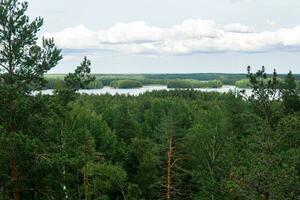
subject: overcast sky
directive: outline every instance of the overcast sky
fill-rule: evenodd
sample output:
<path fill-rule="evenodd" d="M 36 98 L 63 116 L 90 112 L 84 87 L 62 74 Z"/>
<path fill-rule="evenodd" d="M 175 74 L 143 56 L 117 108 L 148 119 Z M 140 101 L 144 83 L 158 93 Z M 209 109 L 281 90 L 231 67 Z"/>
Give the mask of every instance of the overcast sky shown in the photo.
<path fill-rule="evenodd" d="M 281 73 L 286 73 L 290 70 L 300 74 L 300 0 L 294 0 L 145 0 L 29 0 L 29 14 L 33 17 L 40 16 L 44 17 L 44 26 L 41 32 L 41 36 L 54 37 L 56 43 L 63 51 L 64 58 L 57 67 L 53 69 L 51 73 L 62 73 L 72 71 L 85 55 L 92 60 L 92 72 L 97 73 L 161 73 L 224 72 L 228 73 L 245 72 L 246 66 L 250 65 L 256 68 L 264 64 L 270 72 L 274 67 Z"/>

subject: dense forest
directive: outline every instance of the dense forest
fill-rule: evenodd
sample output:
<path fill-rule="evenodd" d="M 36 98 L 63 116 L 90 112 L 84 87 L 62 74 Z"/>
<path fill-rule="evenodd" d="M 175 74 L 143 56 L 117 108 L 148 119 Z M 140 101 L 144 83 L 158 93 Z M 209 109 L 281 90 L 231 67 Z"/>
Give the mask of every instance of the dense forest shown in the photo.
<path fill-rule="evenodd" d="M 223 86 L 222 82 L 218 80 L 201 81 L 197 80 L 178 79 L 177 79 L 175 80 L 170 80 L 167 85 L 168 88 L 219 88 Z"/>
<path fill-rule="evenodd" d="M 60 50 L 56 48 L 53 39 L 43 39 L 42 46 L 37 44 L 37 34 L 43 23 L 41 17 L 31 21 L 25 13 L 28 7 L 28 3 L 15 0 L 0 0 L 0 200 L 13 199 L 74 199 L 131 200 L 150 199 L 233 200 L 296 200 L 300 198 L 300 167 L 300 104 L 298 83 L 290 71 L 284 78 L 279 78 L 275 70 L 273 74 L 268 75 L 263 67 L 255 73 L 248 67 L 248 80 L 253 90 L 249 97 L 244 93 L 205 93 L 193 90 L 153 91 L 138 96 L 112 95 L 81 95 L 76 91 L 86 87 L 98 79 L 91 74 L 91 62 L 85 57 L 75 71 L 63 77 L 63 84 L 56 88 L 53 95 L 33 94 L 34 91 L 41 91 L 47 83 L 44 74 L 56 65 L 62 57 Z"/>
<path fill-rule="evenodd" d="M 168 88 L 218 88 L 224 85 L 234 85 L 239 88 L 248 88 L 252 87 L 247 78 L 247 74 L 227 74 L 207 73 L 203 73 L 199 74 L 195 73 L 196 74 L 116 74 L 112 75 L 108 74 L 94 74 L 95 80 L 88 84 L 84 89 L 101 89 L 106 86 L 117 88 L 136 88 L 141 87 L 145 85 L 167 85 Z M 54 89 L 60 87 L 64 84 L 64 80 L 65 74 L 46 74 L 45 76 L 48 83 L 43 87 L 46 89 Z M 279 80 L 286 78 L 286 75 L 282 74 L 278 75 Z M 300 75 L 296 73 L 295 77 L 296 81 L 300 82 Z M 117 83 L 121 82 L 121 84 Z"/>
<path fill-rule="evenodd" d="M 115 88 L 139 88 L 143 86 L 142 83 L 138 82 L 140 81 L 130 80 L 114 80 L 116 81 L 112 81 L 110 85 L 111 86 Z"/>

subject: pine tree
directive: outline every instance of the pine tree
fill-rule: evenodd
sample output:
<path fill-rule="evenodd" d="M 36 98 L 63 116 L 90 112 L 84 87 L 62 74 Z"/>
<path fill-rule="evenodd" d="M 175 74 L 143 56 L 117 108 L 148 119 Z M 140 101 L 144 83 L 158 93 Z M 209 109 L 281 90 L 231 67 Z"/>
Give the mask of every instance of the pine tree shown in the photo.
<path fill-rule="evenodd" d="M 246 116 L 249 120 L 244 122 L 247 127 L 247 133 L 240 139 L 240 144 L 243 145 L 233 162 L 228 184 L 229 190 L 233 198 L 238 199 L 261 199 L 265 200 L 276 199 L 296 199 L 298 195 L 297 187 L 299 184 L 299 177 L 297 174 L 297 165 L 295 161 L 299 159 L 299 152 L 294 148 L 296 143 L 297 136 L 296 132 L 298 124 L 298 116 L 284 116 L 282 107 L 281 94 L 282 89 L 275 70 L 272 76 L 269 79 L 263 68 L 254 74 L 249 72 L 249 77 L 253 87 L 253 95 L 248 100 L 248 105 L 251 110 Z M 290 83 L 291 88 L 295 88 Z M 292 79 L 289 75 L 288 79 Z"/>
<path fill-rule="evenodd" d="M 286 113 L 291 113 L 300 111 L 300 101 L 298 87 L 296 86 L 298 86 L 294 76 L 293 75 L 291 71 L 290 71 L 286 77 L 283 84 L 282 92 L 282 96 L 284 108 Z"/>
<path fill-rule="evenodd" d="M 22 163 L 21 162 L 18 149 L 20 149 L 19 145 L 25 142 L 19 139 L 29 137 L 30 132 L 28 127 L 32 125 L 33 116 L 37 114 L 37 108 L 33 105 L 37 102 L 32 98 L 31 92 L 36 90 L 41 89 L 45 83 L 44 74 L 46 72 L 56 65 L 61 58 L 60 51 L 56 48 L 52 39 L 43 39 L 41 47 L 38 44 L 37 34 L 43 23 L 43 19 L 39 17 L 31 21 L 26 14 L 28 6 L 28 2 L 21 2 L 17 0 L 1 0 L 0 3 L 0 120 L 3 127 L 3 134 L 9 139 L 10 145 L 9 156 L 10 154 L 11 182 L 12 194 L 14 199 L 20 199 L 21 184 L 19 182 L 20 172 L 17 170 Z"/>
<path fill-rule="evenodd" d="M 57 158 L 52 161 L 57 163 L 61 173 L 58 173 L 62 176 L 61 185 L 62 185 L 61 189 L 63 194 L 61 198 L 67 199 L 73 195 L 73 198 L 77 198 L 73 188 L 77 177 L 73 174 L 72 170 L 68 170 L 68 168 L 79 168 L 78 170 L 90 160 L 98 156 L 95 151 L 95 144 L 94 138 L 91 134 L 87 126 L 88 122 L 82 122 L 86 113 L 82 110 L 79 110 L 78 113 L 74 114 L 74 109 L 76 112 L 76 106 L 72 106 L 72 102 L 75 101 L 78 96 L 77 91 L 83 88 L 95 79 L 90 73 L 91 69 L 90 70 L 91 61 L 84 57 L 82 62 L 76 69 L 74 73 L 70 73 L 64 78 L 65 86 L 54 91 L 54 95 L 53 95 L 55 115 L 54 126 L 58 126 L 55 130 L 56 136 L 58 133 L 59 142 L 55 144 L 60 151 L 51 153 Z M 66 180 L 67 174 L 71 174 L 70 176 L 72 180 Z M 72 186 L 68 188 L 68 184 Z"/>
<path fill-rule="evenodd" d="M 172 200 L 170 199 L 185 199 L 188 195 L 189 191 L 188 191 L 186 182 L 188 178 L 189 174 L 188 170 L 185 169 L 185 165 L 188 158 L 184 149 L 185 141 L 180 129 L 178 129 L 178 122 L 174 117 L 172 111 L 167 117 L 165 123 L 165 137 L 164 135 L 165 143 L 161 145 L 165 155 L 161 160 L 161 174 L 162 172 L 160 183 L 161 185 L 160 192 L 161 190 L 160 199 Z"/>

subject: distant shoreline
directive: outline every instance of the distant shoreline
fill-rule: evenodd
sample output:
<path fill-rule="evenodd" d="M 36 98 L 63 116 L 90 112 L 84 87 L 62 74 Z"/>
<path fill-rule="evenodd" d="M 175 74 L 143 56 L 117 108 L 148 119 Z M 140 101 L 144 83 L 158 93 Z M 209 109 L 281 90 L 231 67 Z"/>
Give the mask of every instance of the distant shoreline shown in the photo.
<path fill-rule="evenodd" d="M 225 85 L 234 85 L 240 88 L 252 88 L 247 81 L 247 74 L 237 73 L 236 74 L 230 73 L 193 73 L 163 74 L 165 73 L 159 74 L 98 74 L 94 73 L 95 81 L 89 84 L 85 89 L 100 89 L 106 86 L 110 86 L 116 88 L 124 89 L 135 88 L 140 88 L 147 85 L 166 85 L 170 88 L 212 88 L 219 88 Z M 63 79 L 68 74 L 60 74 L 46 74 L 45 76 L 48 81 L 44 89 L 53 89 L 64 85 Z M 300 74 L 295 74 L 294 76 L 297 81 L 300 81 Z M 283 79 L 287 76 L 279 73 L 278 77 Z"/>

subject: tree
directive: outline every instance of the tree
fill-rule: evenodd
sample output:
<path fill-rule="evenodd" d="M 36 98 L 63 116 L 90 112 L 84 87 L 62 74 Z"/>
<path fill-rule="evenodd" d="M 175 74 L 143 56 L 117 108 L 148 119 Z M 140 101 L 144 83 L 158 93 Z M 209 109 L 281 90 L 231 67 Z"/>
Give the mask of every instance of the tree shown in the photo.
<path fill-rule="evenodd" d="M 88 187 L 91 189 L 86 189 L 86 199 L 95 199 L 100 197 L 100 199 L 109 199 L 110 196 L 114 196 L 114 199 L 121 199 L 126 200 L 126 186 L 127 176 L 126 171 L 124 171 L 122 167 L 102 163 L 88 163 L 83 169 L 86 174 L 88 182 Z M 112 195 L 117 192 L 119 194 Z"/>
<path fill-rule="evenodd" d="M 188 163 L 190 167 L 192 179 L 192 183 L 194 183 L 195 191 L 192 199 L 224 199 L 227 193 L 224 191 L 223 183 L 229 172 L 229 162 L 232 157 L 229 146 L 232 145 L 231 136 L 226 128 L 226 123 L 225 119 L 227 114 L 218 104 L 211 102 L 208 110 L 202 111 L 200 120 L 194 124 L 187 135 L 188 145 L 188 151 L 191 158 Z"/>
<path fill-rule="evenodd" d="M 162 121 L 163 125 L 162 126 L 164 134 L 161 136 L 162 140 L 161 147 L 161 151 L 162 155 L 160 168 L 161 168 L 160 186 L 160 190 L 161 194 L 160 199 L 164 199 L 168 200 L 175 199 L 186 199 L 189 195 L 189 186 L 188 182 L 190 173 L 186 168 L 186 163 L 189 158 L 186 152 L 186 146 L 184 125 L 186 122 L 186 118 L 185 114 L 180 114 L 184 108 L 185 104 L 182 105 L 175 101 L 170 104 L 166 109 L 166 115 Z"/>
<path fill-rule="evenodd" d="M 249 65 L 247 69 L 248 71 L 248 77 L 251 85 L 253 89 L 252 94 L 246 99 L 251 102 L 254 109 L 254 112 L 262 116 L 266 122 L 271 126 L 275 124 L 278 118 L 276 111 L 276 106 L 275 102 L 280 101 L 280 84 L 276 70 L 274 69 L 272 76 L 268 77 L 268 75 L 265 71 L 265 67 L 264 66 L 259 70 L 255 73 L 251 73 L 251 68 Z"/>
<path fill-rule="evenodd" d="M 282 91 L 282 96 L 284 108 L 286 113 L 291 113 L 300 111 L 300 102 L 298 86 L 294 76 L 293 75 L 291 71 L 290 71 L 286 77 L 283 84 Z"/>
<path fill-rule="evenodd" d="M 96 79 L 95 78 L 94 76 L 90 74 L 91 70 L 90 68 L 91 62 L 87 57 L 84 57 L 84 58 L 80 65 L 76 68 L 74 73 L 70 73 L 64 78 L 65 86 L 61 88 L 56 89 L 54 92 L 59 98 L 60 102 L 63 106 L 67 106 L 68 103 L 76 98 L 77 94 L 76 93 L 79 89 L 83 89 L 84 88 Z"/>
<path fill-rule="evenodd" d="M 248 68 L 249 76 L 253 89 L 251 97 L 247 98 L 250 111 L 247 115 L 249 120 L 244 121 L 246 128 L 246 134 L 240 138 L 240 145 L 243 145 L 233 162 L 230 175 L 228 178 L 227 185 L 232 198 L 239 199 L 261 199 L 265 200 L 278 199 L 297 199 L 299 193 L 297 189 L 299 185 L 299 177 L 297 168 L 299 157 L 299 149 L 297 147 L 297 133 L 294 131 L 298 129 L 298 117 L 294 116 L 285 116 L 282 107 L 281 95 L 282 89 L 275 70 L 271 78 L 268 78 L 263 68 L 254 74 L 250 72 L 250 68 Z"/>
<path fill-rule="evenodd" d="M 76 184 L 74 184 L 78 179 L 78 171 L 88 162 L 92 160 L 99 159 L 100 155 L 99 156 L 95 150 L 96 149 L 94 138 L 90 130 L 95 127 L 89 127 L 85 116 L 91 113 L 86 113 L 87 109 L 83 110 L 77 105 L 72 104 L 74 100 L 78 97 L 77 91 L 87 85 L 95 79 L 90 73 L 90 68 L 91 62 L 85 56 L 84 59 L 80 65 L 76 69 L 74 73 L 70 73 L 64 78 L 65 86 L 54 91 L 54 94 L 52 98 L 54 115 L 52 116 L 53 122 L 53 127 L 56 127 L 52 135 L 55 135 L 58 139 L 53 147 L 59 151 L 50 151 L 54 159 L 50 162 L 57 164 L 54 166 L 58 168 L 57 174 L 61 177 L 60 183 L 62 187 L 61 190 L 63 194 L 59 197 L 66 199 L 70 197 L 75 198 L 80 198 L 79 192 L 75 193 L 74 189 Z"/>
<path fill-rule="evenodd" d="M 55 47 L 53 39 L 43 39 L 41 47 L 37 43 L 38 40 L 37 35 L 44 21 L 40 17 L 30 21 L 28 16 L 25 13 L 28 7 L 28 3 L 15 0 L 1 0 L 0 3 L 0 89 L 0 120 L 4 130 L 1 134 L 9 138 L 10 147 L 10 163 L 11 173 L 10 177 L 14 199 L 20 199 L 20 192 L 21 190 L 19 180 L 20 172 L 18 169 L 22 161 L 19 158 L 19 153 L 16 144 L 24 144 L 20 138 L 26 138 L 30 141 L 30 126 L 32 126 L 35 116 L 40 113 L 34 105 L 37 104 L 37 99 L 32 98 L 31 92 L 42 88 L 45 83 L 44 74 L 46 72 L 56 65 L 61 58 L 60 51 Z"/>

